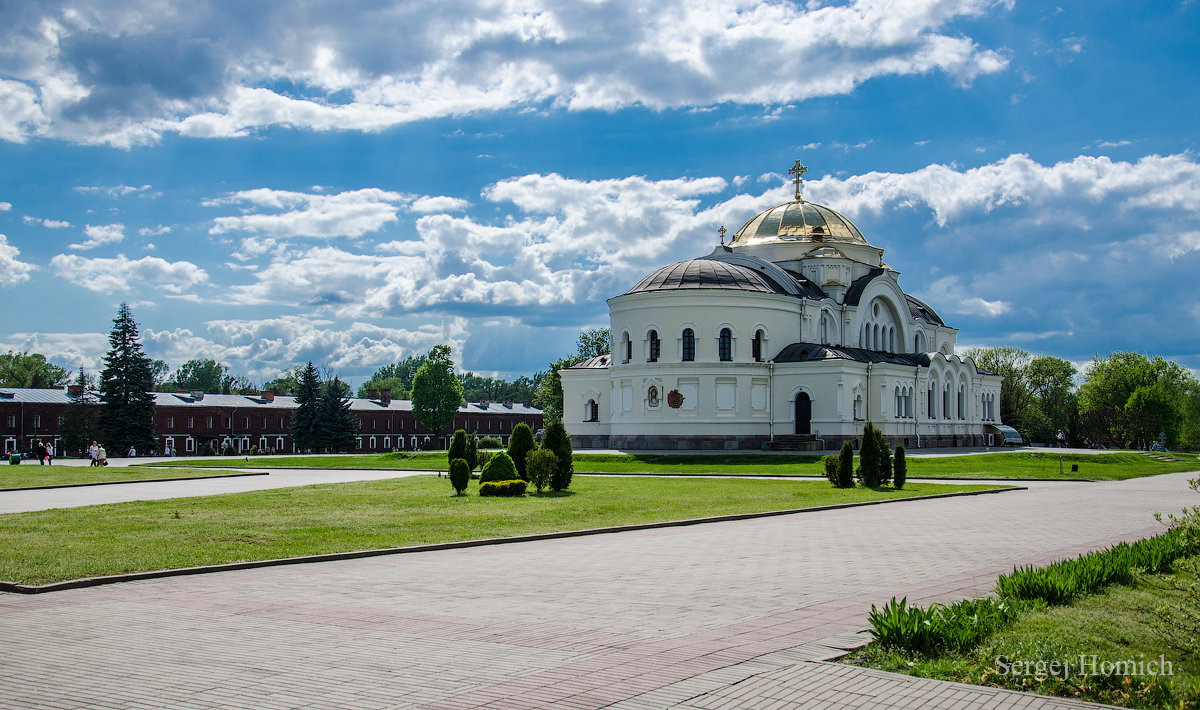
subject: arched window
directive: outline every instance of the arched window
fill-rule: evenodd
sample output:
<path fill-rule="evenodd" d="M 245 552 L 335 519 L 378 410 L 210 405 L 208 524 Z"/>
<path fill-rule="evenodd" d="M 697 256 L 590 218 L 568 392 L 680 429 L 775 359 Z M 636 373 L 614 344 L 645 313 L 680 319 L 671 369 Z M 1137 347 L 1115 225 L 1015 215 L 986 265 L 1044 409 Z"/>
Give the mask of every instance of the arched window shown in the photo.
<path fill-rule="evenodd" d="M 682 361 L 694 361 L 696 356 L 695 347 L 695 340 L 694 331 L 690 328 L 685 328 L 682 334 Z"/>
<path fill-rule="evenodd" d="M 585 405 L 585 416 L 584 421 L 595 422 L 599 420 L 598 413 L 598 405 L 594 399 L 589 399 Z"/>
<path fill-rule="evenodd" d="M 914 343 L 915 347 L 914 352 L 921 353 L 926 351 L 924 333 L 919 331 L 916 334 Z"/>
<path fill-rule="evenodd" d="M 872 344 L 871 349 L 878 350 L 880 349 L 880 328 L 879 324 L 875 324 L 873 328 Z"/>
<path fill-rule="evenodd" d="M 948 381 L 942 390 L 942 418 L 946 419 L 950 419 L 952 413 L 949 406 L 950 401 L 949 398 L 949 393 L 950 385 Z"/>
<path fill-rule="evenodd" d="M 935 403 L 935 397 L 936 383 L 931 382 L 927 394 L 927 418 L 931 419 L 936 418 Z"/>
<path fill-rule="evenodd" d="M 889 327 L 889 346 L 888 348 L 889 352 L 895 352 L 896 348 L 895 329 L 894 327 Z"/>
<path fill-rule="evenodd" d="M 763 362 L 763 357 L 762 349 L 763 345 L 763 336 L 764 334 L 762 330 L 758 330 L 755 334 L 752 343 L 752 357 L 755 362 Z"/>
<path fill-rule="evenodd" d="M 656 330 L 651 330 L 649 334 L 649 351 L 648 362 L 658 362 L 660 355 L 660 340 Z"/>
<path fill-rule="evenodd" d="M 958 395 L 957 408 L 957 413 L 960 420 L 966 420 L 966 393 L 965 384 L 960 384 Z"/>
<path fill-rule="evenodd" d="M 720 331 L 719 338 L 719 359 L 722 361 L 732 361 L 732 331 L 728 328 L 724 328 Z"/>
<path fill-rule="evenodd" d="M 622 361 L 624 363 L 629 363 L 631 359 L 632 345 L 628 332 L 623 332 L 621 341 Z"/>
<path fill-rule="evenodd" d="M 903 416 L 903 408 L 901 390 L 899 386 L 896 386 L 894 393 L 894 415 L 897 419 Z"/>
<path fill-rule="evenodd" d="M 853 413 L 854 419 L 859 420 L 863 419 L 863 404 L 862 395 L 860 394 L 855 397 L 853 408 Z"/>

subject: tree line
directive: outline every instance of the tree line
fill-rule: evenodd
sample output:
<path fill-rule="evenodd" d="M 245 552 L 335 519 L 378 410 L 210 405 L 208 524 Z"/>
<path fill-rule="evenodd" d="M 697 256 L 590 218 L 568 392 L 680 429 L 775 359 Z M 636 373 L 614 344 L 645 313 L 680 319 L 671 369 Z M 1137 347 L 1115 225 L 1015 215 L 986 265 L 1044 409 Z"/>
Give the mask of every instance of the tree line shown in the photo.
<path fill-rule="evenodd" d="M 1200 381 L 1187 369 L 1162 357 L 1118 350 L 1105 357 L 1096 355 L 1081 374 L 1072 363 L 1057 357 L 1037 356 L 1016 347 L 973 348 L 967 352 L 979 368 L 1003 375 L 1000 406 L 1000 419 L 1033 441 L 1051 443 L 1062 430 L 1072 446 L 1140 448 L 1165 437 L 1168 448 L 1200 449 Z"/>

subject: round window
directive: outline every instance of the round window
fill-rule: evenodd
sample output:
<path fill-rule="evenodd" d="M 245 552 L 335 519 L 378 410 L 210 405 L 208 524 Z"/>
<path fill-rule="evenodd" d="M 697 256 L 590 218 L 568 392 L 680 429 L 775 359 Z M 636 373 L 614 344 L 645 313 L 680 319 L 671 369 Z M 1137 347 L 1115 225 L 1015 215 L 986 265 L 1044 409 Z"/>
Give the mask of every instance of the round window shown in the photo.
<path fill-rule="evenodd" d="M 873 315 L 878 316 L 879 314 L 879 305 L 880 304 L 876 303 L 873 306 Z"/>

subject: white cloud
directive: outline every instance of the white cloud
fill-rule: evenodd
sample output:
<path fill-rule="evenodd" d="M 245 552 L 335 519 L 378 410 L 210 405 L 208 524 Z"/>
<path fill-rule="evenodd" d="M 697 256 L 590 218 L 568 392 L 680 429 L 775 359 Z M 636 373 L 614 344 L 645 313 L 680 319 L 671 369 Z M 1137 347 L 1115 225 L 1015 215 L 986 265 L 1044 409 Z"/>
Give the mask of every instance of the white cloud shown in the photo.
<path fill-rule="evenodd" d="M 253 208 L 283 210 L 272 214 L 255 213 L 215 218 L 209 233 L 247 232 L 263 234 L 282 239 L 293 237 L 358 237 L 397 221 L 397 213 L 412 201 L 411 197 L 398 193 L 372 188 L 344 192 L 334 195 L 315 194 L 259 188 L 235 193 L 226 197 L 206 202 L 206 206 L 219 206 L 229 204 L 246 204 Z"/>
<path fill-rule="evenodd" d="M 170 294 L 182 294 L 193 287 L 207 281 L 208 277 L 204 270 L 187 261 L 172 262 L 156 257 L 147 256 L 133 261 L 122 255 L 112 258 L 87 258 L 77 255 L 58 254 L 52 258 L 50 263 L 61 278 L 98 293 L 127 292 L 143 284 Z"/>
<path fill-rule="evenodd" d="M 25 215 L 22 220 L 27 224 L 36 224 L 51 229 L 56 229 L 67 228 L 72 226 L 70 222 L 66 221 L 32 217 L 33 216 Z"/>
<path fill-rule="evenodd" d="M 11 203 L 7 202 L 0 201 L 0 211 L 10 211 L 12 207 Z"/>
<path fill-rule="evenodd" d="M 1004 207 L 1025 206 L 1036 208 L 1053 218 L 1055 209 L 1082 203 L 1093 205 L 1110 200 L 1123 209 L 1146 207 L 1200 210 L 1200 164 L 1190 154 L 1144 156 L 1135 163 L 1114 161 L 1107 157 L 1081 156 L 1045 167 L 1023 154 L 1014 154 L 996 162 L 966 170 L 936 163 L 907 174 L 873 172 L 849 178 L 828 177 L 806 183 L 806 196 L 834 205 L 849 215 L 862 212 L 879 213 L 886 209 L 924 205 L 931 209 L 938 226 L 973 215 L 985 214 Z"/>
<path fill-rule="evenodd" d="M 406 122 L 485 111 L 550 107 L 571 110 L 613 110 L 638 104 L 655 109 L 709 107 L 727 103 L 780 107 L 814 97 L 844 94 L 872 78 L 942 72 L 962 84 L 1007 67 L 1007 58 L 965 36 L 956 21 L 1008 10 L 1012 3 L 989 0 L 922 0 L 888 4 L 859 0 L 839 5 L 778 3 L 767 0 L 667 0 L 649 5 L 633 1 L 557 4 L 542 0 L 506 3 L 472 0 L 452 4 L 423 2 L 381 6 L 366 3 L 216 8 L 177 4 L 167 13 L 136 5 L 112 7 L 85 0 L 65 9 L 50 1 L 13 14 L 1 35 L 14 58 L 0 83 L 0 140 L 19 141 L 38 136 L 124 147 L 151 142 L 170 132 L 196 137 L 241 136 L 271 125 L 313 129 L 375 131 Z"/>
<path fill-rule="evenodd" d="M 277 376 L 280 371 L 310 360 L 331 367 L 336 372 L 369 373 L 384 364 L 427 352 L 436 343 L 449 343 L 459 358 L 467 332 L 467 323 L 461 319 L 452 319 L 443 325 L 421 327 L 416 329 L 389 328 L 362 322 L 352 322 L 344 325 L 308 316 L 289 316 L 259 320 L 229 320 L 211 321 L 206 324 L 206 333 L 198 334 L 186 328 L 167 330 L 143 329 L 143 335 L 148 352 L 175 365 L 196 357 L 210 357 L 230 365 L 233 372 L 265 380 Z"/>
<path fill-rule="evenodd" d="M 143 227 L 138 230 L 138 234 L 141 236 L 158 236 L 172 232 L 173 228 L 170 226 L 158 225 L 153 228 Z"/>
<path fill-rule="evenodd" d="M 88 239 L 81 243 L 68 245 L 71 250 L 88 250 L 105 244 L 118 243 L 124 239 L 124 224 L 117 223 L 106 225 L 86 225 L 84 232 Z"/>
<path fill-rule="evenodd" d="M 39 352 L 47 355 L 51 362 L 75 371 L 81 366 L 86 368 L 94 376 L 102 366 L 102 358 L 109 348 L 108 335 L 104 333 L 69 333 L 43 332 L 29 333 L 21 332 L 9 334 L 6 339 L 0 342 L 0 350 L 7 351 Z"/>
<path fill-rule="evenodd" d="M 940 309 L 953 313 L 991 317 L 1002 315 L 1011 311 L 1011 303 L 1003 300 L 987 300 L 977 295 L 976 289 L 965 287 L 957 276 L 946 276 L 931 283 L 927 289 L 917 295 L 926 302 L 939 304 Z"/>
<path fill-rule="evenodd" d="M 470 206 L 470 202 L 463 199 L 444 196 L 425 196 L 417 199 L 413 201 L 411 207 L 412 211 L 420 213 L 449 212 L 463 211 Z"/>
<path fill-rule="evenodd" d="M 6 235 L 0 233 L 0 286 L 12 286 L 29 280 L 29 273 L 37 268 L 33 265 L 23 262 L 18 259 L 20 252 L 16 247 L 8 244 Z"/>
<path fill-rule="evenodd" d="M 115 198 L 131 194 L 144 193 L 152 189 L 150 185 L 146 184 L 139 187 L 126 185 L 104 186 L 78 186 L 72 189 L 82 194 L 97 195 L 111 198 Z"/>

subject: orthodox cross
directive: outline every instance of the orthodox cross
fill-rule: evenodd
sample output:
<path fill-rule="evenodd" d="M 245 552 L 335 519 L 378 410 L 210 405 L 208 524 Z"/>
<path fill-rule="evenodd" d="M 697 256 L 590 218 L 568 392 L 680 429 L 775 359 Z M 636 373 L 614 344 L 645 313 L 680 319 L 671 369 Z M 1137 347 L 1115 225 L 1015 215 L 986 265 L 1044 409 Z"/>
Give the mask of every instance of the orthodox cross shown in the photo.
<path fill-rule="evenodd" d="M 718 230 L 720 238 L 720 242 L 723 247 L 724 244 L 724 237 L 727 230 L 723 224 Z"/>
<path fill-rule="evenodd" d="M 795 190 L 796 201 L 801 200 L 801 192 L 803 181 L 803 174 L 807 172 L 808 168 L 802 164 L 800 160 L 797 160 L 792 168 L 787 173 L 794 176 Z"/>

